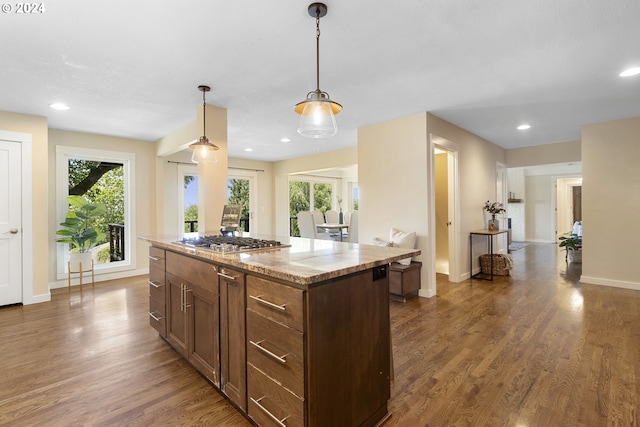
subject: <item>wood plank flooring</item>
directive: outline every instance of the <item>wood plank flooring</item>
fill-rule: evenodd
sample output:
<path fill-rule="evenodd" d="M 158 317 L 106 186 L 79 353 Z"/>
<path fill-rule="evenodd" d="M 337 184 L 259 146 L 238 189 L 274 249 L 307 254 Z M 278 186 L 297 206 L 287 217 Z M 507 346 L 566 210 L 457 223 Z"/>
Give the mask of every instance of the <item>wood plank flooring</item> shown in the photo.
<path fill-rule="evenodd" d="M 511 277 L 499 277 L 493 282 L 475 280 L 454 284 L 439 276 L 437 296 L 430 299 L 415 298 L 405 303 L 390 301 L 395 373 L 389 406 L 392 415 L 383 426 L 639 426 L 640 386 L 640 292 L 578 283 L 580 265 L 567 266 L 554 244 L 531 244 L 513 253 L 516 266 Z M 148 287 L 145 276 L 95 284 L 95 288 L 53 290 L 51 303 L 0 308 L 0 426 L 251 426 L 237 411 L 161 339 L 149 325 L 147 313 Z"/>

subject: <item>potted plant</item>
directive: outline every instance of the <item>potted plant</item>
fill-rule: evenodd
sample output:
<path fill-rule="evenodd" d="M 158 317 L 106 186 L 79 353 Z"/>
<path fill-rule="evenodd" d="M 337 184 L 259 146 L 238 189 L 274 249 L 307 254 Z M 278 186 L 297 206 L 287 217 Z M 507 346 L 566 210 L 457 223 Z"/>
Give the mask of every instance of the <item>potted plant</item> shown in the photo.
<path fill-rule="evenodd" d="M 566 252 L 565 257 L 569 262 L 582 263 L 582 237 L 576 234 L 572 233 L 568 237 L 564 236 L 560 237 L 559 247 L 564 248 Z"/>
<path fill-rule="evenodd" d="M 105 214 L 106 210 L 105 206 L 100 203 L 92 203 L 81 196 L 68 196 L 67 200 L 70 206 L 69 210 L 63 222 L 59 224 L 64 227 L 56 231 L 56 234 L 62 236 L 55 241 L 62 243 L 68 243 L 70 246 L 70 259 L 69 270 L 76 272 L 81 271 L 81 267 L 86 271 L 88 266 L 91 265 L 91 254 L 90 249 L 105 238 L 105 233 L 96 230 L 95 225 L 96 218 L 101 217 Z"/>
<path fill-rule="evenodd" d="M 496 218 L 496 215 L 500 213 L 506 212 L 502 203 L 496 202 L 490 203 L 492 202 L 488 201 L 484 204 L 483 209 L 488 212 L 492 215 L 492 219 L 488 223 L 488 229 L 491 231 L 495 231 L 499 230 L 499 222 Z"/>

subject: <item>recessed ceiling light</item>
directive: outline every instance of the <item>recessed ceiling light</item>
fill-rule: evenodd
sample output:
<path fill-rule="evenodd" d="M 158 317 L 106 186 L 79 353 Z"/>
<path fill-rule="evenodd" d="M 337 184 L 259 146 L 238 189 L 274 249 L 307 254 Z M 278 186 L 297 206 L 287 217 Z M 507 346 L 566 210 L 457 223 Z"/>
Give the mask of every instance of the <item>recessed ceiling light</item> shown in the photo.
<path fill-rule="evenodd" d="M 252 152 L 253 150 L 252 148 L 248 147 L 243 150 L 246 152 Z"/>
<path fill-rule="evenodd" d="M 54 104 L 50 104 L 50 107 L 57 110 L 69 110 L 67 109 L 71 108 L 66 105 L 61 103 L 52 103 Z"/>
<path fill-rule="evenodd" d="M 518 130 L 525 130 L 530 129 L 531 126 L 528 124 L 522 124 L 517 127 Z"/>
<path fill-rule="evenodd" d="M 636 75 L 640 74 L 640 67 L 635 67 L 624 70 L 622 73 L 619 74 L 620 77 L 627 77 Z"/>
<path fill-rule="evenodd" d="M 288 138 L 285 137 L 280 140 L 280 141 L 284 143 L 292 141 Z"/>

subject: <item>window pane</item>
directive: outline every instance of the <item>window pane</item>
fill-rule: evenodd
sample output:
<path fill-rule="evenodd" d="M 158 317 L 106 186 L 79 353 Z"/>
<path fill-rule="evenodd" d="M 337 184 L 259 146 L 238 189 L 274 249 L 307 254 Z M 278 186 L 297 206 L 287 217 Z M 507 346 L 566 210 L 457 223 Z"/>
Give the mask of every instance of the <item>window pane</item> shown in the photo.
<path fill-rule="evenodd" d="M 184 175 L 184 207 L 183 205 L 184 212 L 184 232 L 198 232 L 198 179 L 197 175 Z"/>
<path fill-rule="evenodd" d="M 297 213 L 300 211 L 306 211 L 310 210 L 310 182 L 290 181 L 289 184 L 290 212 L 290 236 L 300 236 L 300 234 L 297 222 Z"/>
<path fill-rule="evenodd" d="M 70 158 L 68 162 L 69 190 L 68 194 L 82 196 L 91 203 L 102 203 L 106 209 L 105 215 L 96 219 L 93 224 L 97 232 L 104 236 L 92 250 L 94 260 L 97 264 L 115 261 L 121 261 L 125 259 L 124 242 L 124 223 L 125 219 L 124 198 L 124 168 L 122 163 L 93 161 Z"/>
<path fill-rule="evenodd" d="M 332 209 L 332 190 L 333 186 L 331 184 L 323 183 L 314 183 L 314 210 L 319 210 L 324 213 L 325 212 Z"/>
<path fill-rule="evenodd" d="M 233 178 L 228 178 L 228 200 L 230 205 L 240 205 L 241 209 L 240 228 L 244 231 L 249 232 L 250 230 L 249 224 L 250 204 L 249 202 L 250 198 L 250 183 L 249 179 Z"/>
<path fill-rule="evenodd" d="M 353 211 L 359 210 L 358 209 L 359 199 L 358 194 L 359 192 L 358 187 L 359 186 L 355 185 L 353 187 L 353 192 L 352 196 L 353 200 Z"/>

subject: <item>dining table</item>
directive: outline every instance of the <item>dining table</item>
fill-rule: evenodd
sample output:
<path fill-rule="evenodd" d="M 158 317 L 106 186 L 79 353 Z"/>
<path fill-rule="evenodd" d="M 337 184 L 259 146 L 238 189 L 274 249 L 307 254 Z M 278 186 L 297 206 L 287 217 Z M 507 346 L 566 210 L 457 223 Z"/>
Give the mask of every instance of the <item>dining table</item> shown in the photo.
<path fill-rule="evenodd" d="M 348 232 L 349 224 L 333 223 L 323 223 L 321 224 L 316 224 L 318 231 L 323 232 L 330 233 L 328 234 L 335 233 L 339 233 L 340 237 L 340 241 L 343 241 L 344 232 Z"/>

